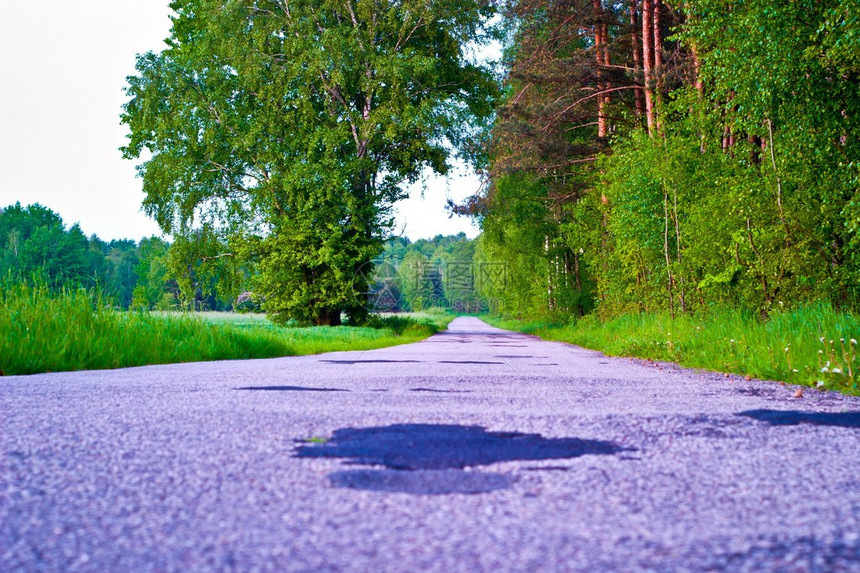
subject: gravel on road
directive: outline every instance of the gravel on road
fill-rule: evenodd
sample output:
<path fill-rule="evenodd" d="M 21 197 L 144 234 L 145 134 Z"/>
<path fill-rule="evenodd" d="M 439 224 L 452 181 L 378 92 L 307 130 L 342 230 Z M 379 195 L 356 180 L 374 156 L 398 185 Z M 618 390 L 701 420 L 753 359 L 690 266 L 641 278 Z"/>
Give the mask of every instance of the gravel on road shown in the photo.
<path fill-rule="evenodd" d="M 624 359 L 490 327 L 476 318 L 463 318 L 424 342 L 379 350 L 266 360 L 200 363 L 0 378 L 0 571 L 758 571 L 860 571 L 860 398 L 809 390 L 796 399 L 794 387 Z"/>

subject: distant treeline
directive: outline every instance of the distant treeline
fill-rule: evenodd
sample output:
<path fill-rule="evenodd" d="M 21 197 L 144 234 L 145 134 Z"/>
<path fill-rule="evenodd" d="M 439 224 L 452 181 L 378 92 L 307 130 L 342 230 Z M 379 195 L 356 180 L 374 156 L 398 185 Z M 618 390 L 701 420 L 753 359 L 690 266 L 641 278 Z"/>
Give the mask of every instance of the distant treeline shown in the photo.
<path fill-rule="evenodd" d="M 126 309 L 145 299 L 147 307 L 170 308 L 178 307 L 179 293 L 176 281 L 168 278 L 165 259 L 169 246 L 167 242 L 156 237 L 143 239 L 138 243 L 130 239 L 105 241 L 94 235 L 86 237 L 77 223 L 67 228 L 59 215 L 48 208 L 35 204 L 24 207 L 17 203 L 0 210 L 0 276 L 7 280 L 38 282 L 54 290 L 82 287 L 100 291 L 117 306 Z"/>
<path fill-rule="evenodd" d="M 442 236 L 410 242 L 408 238 L 396 238 L 388 240 L 383 252 L 374 262 L 371 284 L 371 303 L 377 311 L 417 311 L 433 307 L 446 308 L 454 311 L 475 313 L 489 310 L 489 305 L 475 293 L 480 280 L 480 269 L 473 263 L 476 241 L 468 239 L 464 233 L 451 236 Z"/>
<path fill-rule="evenodd" d="M 254 292 L 259 275 L 253 261 L 234 256 L 226 241 L 204 229 L 171 243 L 159 237 L 144 238 L 138 242 L 128 239 L 105 241 L 94 235 L 86 237 L 77 223 L 67 228 L 58 213 L 38 204 L 23 207 L 17 204 L 0 209 L 0 274 L 6 281 L 39 283 L 53 290 L 80 288 L 97 290 L 117 308 L 159 310 L 185 309 L 261 311 L 265 303 Z M 438 236 L 413 242 L 406 238 L 393 238 L 386 243 L 384 252 L 365 271 L 370 280 L 369 305 L 380 311 L 396 312 L 440 307 L 463 311 L 479 311 L 482 305 L 476 302 L 473 260 L 475 242 L 461 233 L 455 236 Z"/>

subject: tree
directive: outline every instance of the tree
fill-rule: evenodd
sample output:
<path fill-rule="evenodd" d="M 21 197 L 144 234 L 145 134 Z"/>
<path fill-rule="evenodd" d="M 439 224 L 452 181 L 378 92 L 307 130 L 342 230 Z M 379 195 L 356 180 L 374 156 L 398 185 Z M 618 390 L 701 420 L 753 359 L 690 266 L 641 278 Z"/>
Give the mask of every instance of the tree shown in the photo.
<path fill-rule="evenodd" d="M 136 76 L 130 78 L 123 122 L 130 127 L 129 144 L 122 150 L 127 158 L 140 158 L 146 149 L 153 155 L 140 166 L 146 196 L 143 207 L 167 231 L 181 236 L 203 222 L 243 236 L 244 255 L 259 258 L 265 307 L 276 319 L 338 324 L 342 310 L 359 317 L 366 305 L 358 293 L 367 293 L 366 272 L 359 272 L 380 250 L 389 225 L 391 204 L 402 196 L 401 182 L 414 181 L 425 167 L 445 174 L 451 148 L 465 149 L 491 112 L 497 87 L 490 69 L 467 58 L 467 45 L 487 39 L 494 8 L 489 0 L 379 2 L 372 0 L 217 0 L 175 0 L 172 33 L 164 53 L 139 56 Z"/>
<path fill-rule="evenodd" d="M 66 230 L 61 217 L 53 211 L 38 204 L 23 207 L 18 203 L 0 210 L 0 276 L 10 275 L 25 280 L 37 279 L 55 289 L 65 285 L 79 286 L 87 282 L 87 240 L 77 223 Z"/>
<path fill-rule="evenodd" d="M 150 309 L 157 308 L 161 309 L 168 308 L 174 305 L 174 293 L 169 291 L 168 286 L 170 282 L 168 275 L 168 258 L 169 244 L 160 238 L 154 237 L 141 239 L 138 246 L 139 256 L 139 262 L 135 270 L 137 281 L 133 293 L 133 300 L 132 307 Z M 178 292 L 178 284 L 174 289 Z"/>
<path fill-rule="evenodd" d="M 129 239 L 111 240 L 106 246 L 106 254 L 107 272 L 106 281 L 103 287 L 108 295 L 114 300 L 115 304 L 124 309 L 129 308 L 132 303 L 134 290 L 138 280 L 138 276 L 135 271 L 139 263 L 137 243 L 133 240 Z"/>
<path fill-rule="evenodd" d="M 178 237 L 166 252 L 166 278 L 175 281 L 177 285 L 179 302 L 184 308 L 200 310 L 223 310 L 231 308 L 243 288 L 247 278 L 242 265 L 234 254 L 227 239 L 220 236 L 210 225 L 205 225 Z"/>

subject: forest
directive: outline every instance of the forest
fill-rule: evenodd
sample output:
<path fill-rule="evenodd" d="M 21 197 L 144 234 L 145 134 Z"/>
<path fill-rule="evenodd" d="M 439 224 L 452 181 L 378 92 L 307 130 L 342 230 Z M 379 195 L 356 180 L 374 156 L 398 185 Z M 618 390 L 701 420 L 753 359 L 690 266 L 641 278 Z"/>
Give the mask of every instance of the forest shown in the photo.
<path fill-rule="evenodd" d="M 481 294 L 502 300 L 510 315 L 576 317 L 595 312 L 603 318 L 645 312 L 693 313 L 716 307 L 741 308 L 762 317 L 821 300 L 843 310 L 857 309 L 860 281 L 860 19 L 860 4 L 854 1 L 698 0 L 686 1 L 514 0 L 503 7 L 506 37 L 504 89 L 487 142 L 487 190 L 456 209 L 479 218 L 483 232 L 476 249 L 476 261 L 504 261 L 511 269 L 505 290 L 484 290 Z"/>

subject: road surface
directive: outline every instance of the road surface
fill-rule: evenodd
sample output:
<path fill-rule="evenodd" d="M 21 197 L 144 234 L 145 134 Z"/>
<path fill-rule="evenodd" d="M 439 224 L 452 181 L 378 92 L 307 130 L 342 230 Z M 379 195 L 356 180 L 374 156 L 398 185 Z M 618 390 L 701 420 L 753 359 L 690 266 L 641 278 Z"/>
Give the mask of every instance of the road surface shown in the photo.
<path fill-rule="evenodd" d="M 0 571 L 592 571 L 603 570 L 860 571 L 860 399 L 813 390 L 796 399 L 793 387 L 605 357 L 599 353 L 492 328 L 474 318 L 458 318 L 447 331 L 420 343 L 373 351 L 266 360 L 204 363 L 0 378 Z"/>

